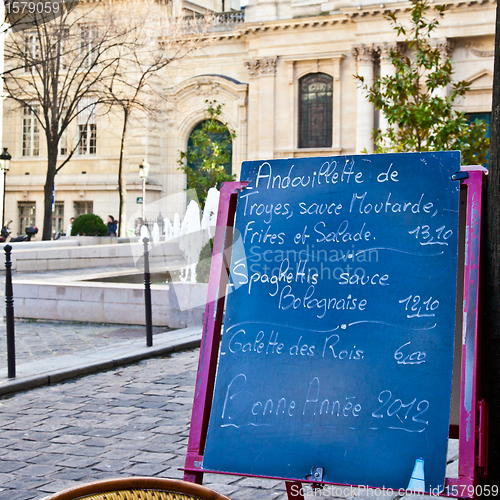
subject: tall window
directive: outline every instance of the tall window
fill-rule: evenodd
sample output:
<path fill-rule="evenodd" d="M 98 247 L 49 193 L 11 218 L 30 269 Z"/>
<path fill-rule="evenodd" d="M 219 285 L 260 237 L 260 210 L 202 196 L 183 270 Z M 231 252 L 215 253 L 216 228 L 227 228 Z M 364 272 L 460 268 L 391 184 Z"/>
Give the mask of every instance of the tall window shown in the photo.
<path fill-rule="evenodd" d="M 333 98 L 333 78 L 327 74 L 319 73 L 307 74 L 299 80 L 299 148 L 309 148 L 332 147 L 332 120 Z"/>
<path fill-rule="evenodd" d="M 68 154 L 68 138 L 67 129 L 65 129 L 60 138 L 59 143 L 59 153 L 62 157 Z"/>
<path fill-rule="evenodd" d="M 19 235 L 24 234 L 26 227 L 35 225 L 36 215 L 36 202 L 18 202 L 19 224 Z"/>
<path fill-rule="evenodd" d="M 96 59 L 96 52 L 95 41 L 97 38 L 97 26 L 90 24 L 80 25 L 79 55 L 82 60 L 82 66 L 88 68 L 92 67 L 95 63 Z"/>
<path fill-rule="evenodd" d="M 59 60 L 60 69 L 64 70 L 67 69 L 71 55 L 65 51 L 71 52 L 69 44 L 69 27 L 62 27 L 60 31 L 56 33 L 56 38 L 53 42 L 52 49 L 55 54 Z"/>
<path fill-rule="evenodd" d="M 486 135 L 487 138 L 490 138 L 491 128 L 491 112 L 480 112 L 476 113 L 467 113 L 466 115 L 468 122 L 472 122 L 477 119 L 482 120 L 488 125 L 488 127 Z M 488 168 L 489 158 L 489 152 L 488 152 L 486 164 L 482 165 Z"/>
<path fill-rule="evenodd" d="M 62 156 L 67 156 L 69 147 L 68 132 L 68 128 L 65 128 L 60 137 L 58 146 L 59 148 L 59 154 Z M 68 112 L 68 108 L 65 106 L 62 110 L 59 119 L 59 129 L 60 131 L 64 117 Z"/>
<path fill-rule="evenodd" d="M 96 145 L 97 130 L 96 115 L 96 104 L 94 98 L 83 98 L 78 105 L 79 110 L 78 121 L 78 141 L 79 139 L 78 152 L 79 155 L 95 155 L 97 150 Z"/>
<path fill-rule="evenodd" d="M 33 72 L 35 65 L 40 61 L 40 42 L 37 33 L 32 31 L 28 31 L 24 33 L 24 68 L 25 72 Z"/>
<path fill-rule="evenodd" d="M 22 126 L 22 156 L 39 156 L 39 125 L 35 113 L 38 108 L 34 106 L 32 107 L 24 106 L 22 111 L 23 115 Z"/>
<path fill-rule="evenodd" d="M 63 230 L 64 210 L 64 202 L 60 201 L 60 202 L 56 201 L 54 205 L 54 210 L 52 214 L 52 232 L 54 236 L 58 232 Z"/>
<path fill-rule="evenodd" d="M 75 201 L 74 204 L 75 217 L 77 217 L 80 215 L 89 213 L 93 213 L 93 201 Z"/>

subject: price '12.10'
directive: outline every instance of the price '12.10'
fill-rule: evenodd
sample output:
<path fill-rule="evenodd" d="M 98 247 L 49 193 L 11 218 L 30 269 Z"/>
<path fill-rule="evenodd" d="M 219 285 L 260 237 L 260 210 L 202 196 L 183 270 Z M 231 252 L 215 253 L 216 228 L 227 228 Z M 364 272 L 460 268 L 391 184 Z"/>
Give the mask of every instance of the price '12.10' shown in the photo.
<path fill-rule="evenodd" d="M 420 295 L 414 295 L 412 294 L 406 298 L 399 300 L 399 304 L 405 304 L 405 310 L 408 314 L 407 313 L 407 318 L 414 318 L 435 317 L 435 311 L 439 306 L 439 300 L 435 299 L 433 301 L 433 297 L 429 297 L 427 300 L 423 301 Z"/>

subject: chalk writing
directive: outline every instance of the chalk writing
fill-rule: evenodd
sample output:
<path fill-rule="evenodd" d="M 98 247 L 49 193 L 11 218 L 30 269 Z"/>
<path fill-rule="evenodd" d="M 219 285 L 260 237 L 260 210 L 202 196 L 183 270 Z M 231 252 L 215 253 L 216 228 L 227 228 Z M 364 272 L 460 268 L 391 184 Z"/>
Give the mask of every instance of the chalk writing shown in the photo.
<path fill-rule="evenodd" d="M 459 183 L 451 178 L 460 169 L 458 152 L 287 159 L 244 162 L 241 177 L 250 183 L 239 195 L 235 223 L 235 237 L 229 269 L 230 283 L 212 409 L 203 464 L 208 469 L 302 480 L 313 466 L 324 467 L 326 481 L 406 487 L 416 457 L 425 456 L 429 484 L 442 484 L 445 468 L 454 338 L 458 231 Z M 401 464 L 410 469 L 402 474 Z"/>
<path fill-rule="evenodd" d="M 332 426 L 356 429 L 367 419 L 372 430 L 383 428 L 404 431 L 410 433 L 421 433 L 428 427 L 429 423 L 425 416 L 430 407 L 429 400 L 414 398 L 406 402 L 394 396 L 391 390 L 382 390 L 374 400 L 368 396 L 363 396 L 339 390 L 332 391 L 322 384 L 320 377 L 314 376 L 305 384 L 301 384 L 302 393 L 298 391 L 293 398 L 270 392 L 257 396 L 249 389 L 248 378 L 244 373 L 238 373 L 228 384 L 225 390 L 221 416 L 222 421 L 221 426 L 240 428 L 248 426 L 279 426 L 285 421 L 299 421 L 303 424 L 316 422 L 316 426 Z M 368 411 L 369 407 L 376 407 L 374 411 Z"/>
<path fill-rule="evenodd" d="M 314 285 L 310 285 L 304 293 L 296 296 L 291 286 L 287 284 L 281 291 L 279 295 L 278 305 L 278 309 L 285 311 L 291 308 L 296 309 L 301 308 L 305 310 L 316 310 L 315 315 L 320 319 L 325 317 L 327 311 L 341 311 L 354 310 L 363 311 L 366 309 L 368 302 L 366 299 L 354 296 L 350 294 L 339 296 L 332 296 L 319 298 L 315 297 L 316 289 Z"/>
<path fill-rule="evenodd" d="M 390 213 L 397 214 L 403 214 L 407 213 L 418 214 L 422 213 L 429 214 L 433 212 L 434 203 L 432 202 L 423 203 L 425 193 L 422 193 L 417 201 L 393 201 L 391 192 L 384 195 L 384 199 L 378 202 L 373 202 L 367 203 L 366 198 L 369 193 L 365 191 L 363 194 L 353 193 L 349 209 L 350 213 L 369 214 L 373 211 L 376 214 L 386 214 Z"/>
<path fill-rule="evenodd" d="M 396 427 L 391 423 L 391 428 L 403 430 L 410 432 L 422 432 L 429 422 L 420 418 L 429 408 L 429 402 L 425 400 L 418 402 L 416 398 L 405 404 L 398 398 L 394 398 L 391 390 L 382 390 L 378 397 L 378 401 L 383 404 L 372 413 L 372 417 L 380 419 L 384 419 L 387 417 L 397 417 L 398 423 Z M 424 425 L 419 425 L 417 429 L 409 427 L 413 422 Z M 407 428 L 404 424 L 409 425 Z"/>
<path fill-rule="evenodd" d="M 426 353 L 418 350 L 413 352 L 405 347 L 412 345 L 412 342 L 407 342 L 401 346 L 395 351 L 394 356 L 398 364 L 405 365 L 412 365 L 424 363 L 426 357 Z"/>
<path fill-rule="evenodd" d="M 294 171 L 295 165 L 290 166 L 288 170 L 285 174 L 273 172 L 273 168 L 270 162 L 264 162 L 259 165 L 255 183 L 256 188 L 272 189 L 305 188 L 309 187 L 314 188 L 323 184 L 331 184 L 344 183 L 348 184 L 352 182 L 359 184 L 363 183 L 363 175 L 361 171 L 356 172 L 354 168 L 354 162 L 347 159 L 343 165 L 335 159 L 325 162 L 316 170 L 310 174 L 296 175 Z"/>
<path fill-rule="evenodd" d="M 349 220 L 343 220 L 335 230 L 328 232 L 326 223 L 320 220 L 313 228 L 317 243 L 344 243 L 355 242 L 370 241 L 371 237 L 371 232 L 365 229 L 366 224 L 364 223 L 359 228 L 349 229 Z M 304 234 L 306 232 L 307 226 L 304 231 Z"/>
<path fill-rule="evenodd" d="M 415 229 L 409 231 L 409 234 L 415 235 L 416 240 L 420 239 L 419 243 L 422 245 L 448 245 L 447 240 L 453 235 L 453 231 L 451 229 L 447 229 L 444 225 L 434 230 L 431 229 L 429 225 L 425 225 L 421 226 L 417 226 Z"/>
<path fill-rule="evenodd" d="M 417 318 L 434 317 L 436 309 L 439 307 L 440 301 L 431 297 L 430 297 L 424 301 L 419 295 L 411 295 L 403 299 L 399 300 L 399 304 L 405 304 L 405 310 L 410 314 L 407 314 L 407 318 Z"/>

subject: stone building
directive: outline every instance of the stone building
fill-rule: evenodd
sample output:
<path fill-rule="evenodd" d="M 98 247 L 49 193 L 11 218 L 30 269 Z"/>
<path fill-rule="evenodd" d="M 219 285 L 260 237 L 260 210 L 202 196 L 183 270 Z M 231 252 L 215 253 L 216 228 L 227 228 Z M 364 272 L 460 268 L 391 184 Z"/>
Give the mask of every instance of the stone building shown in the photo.
<path fill-rule="evenodd" d="M 383 4 L 369 0 L 342 0 L 331 2 L 316 0 L 251 0 L 243 10 L 231 0 L 218 0 L 215 4 L 196 0 L 173 5 L 177 11 L 182 8 L 193 13 L 215 12 L 210 29 L 213 39 L 208 45 L 165 70 L 161 77 L 161 91 L 165 99 L 160 121 L 147 125 L 138 119 L 131 126 L 125 152 L 127 175 L 127 217 L 131 220 L 140 213 L 142 192 L 138 166 L 145 157 L 151 166 L 147 187 L 148 217 L 171 216 L 177 211 L 182 213 L 185 205 L 185 177 L 178 169 L 179 151 L 186 150 L 190 134 L 204 118 L 207 99 L 224 103 L 222 118 L 236 133 L 232 151 L 232 172 L 238 175 L 243 160 L 349 154 L 373 150 L 371 135 L 374 126 L 384 127 L 382 119 L 366 99 L 353 76 L 357 73 L 369 81 L 392 70 L 386 58 L 391 46 L 397 42 L 396 35 L 385 16 L 392 9 L 401 21 L 408 17 L 409 2 L 391 1 Z M 452 57 L 455 79 L 471 81 L 471 90 L 457 105 L 472 116 L 490 120 L 496 3 L 490 0 L 469 1 L 451 0 L 446 3 L 447 11 L 434 35 L 436 45 Z M 92 124 L 93 138 L 56 177 L 54 229 L 66 227 L 70 217 L 89 211 L 104 217 L 118 212 L 117 171 L 120 137 L 112 114 L 100 118 L 98 113 Z M 42 225 L 44 171 L 46 160 L 43 143 L 32 116 L 20 112 L 4 114 L 3 147 L 7 147 L 13 158 L 6 182 L 6 220 L 13 219 L 14 234 L 29 222 Z"/>

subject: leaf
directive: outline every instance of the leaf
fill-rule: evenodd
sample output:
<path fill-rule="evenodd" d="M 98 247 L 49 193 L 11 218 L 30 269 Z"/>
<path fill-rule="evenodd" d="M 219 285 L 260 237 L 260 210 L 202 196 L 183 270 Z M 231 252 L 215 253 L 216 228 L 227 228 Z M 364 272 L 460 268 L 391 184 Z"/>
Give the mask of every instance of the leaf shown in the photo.
<path fill-rule="evenodd" d="M 433 6 L 434 18 L 428 19 L 431 8 L 430 0 L 411 0 L 410 23 L 407 27 L 399 22 L 395 12 L 390 12 L 386 17 L 399 37 L 405 37 L 404 44 L 409 48 L 404 55 L 398 50 L 391 50 L 388 60 L 395 69 L 394 76 L 388 76 L 376 79 L 371 86 L 367 86 L 362 76 L 354 75 L 366 92 L 366 97 L 385 117 L 388 127 L 385 131 L 373 130 L 373 138 L 377 153 L 414 151 L 461 150 L 463 164 L 485 163 L 489 147 L 489 139 L 486 138 L 487 126 L 484 122 L 469 123 L 465 115 L 453 109 L 456 99 L 463 97 L 470 88 L 470 83 L 465 81 L 453 82 L 453 67 L 450 58 L 431 46 L 429 40 L 433 32 L 439 25 L 439 18 L 443 17 L 446 9 L 444 5 Z M 443 89 L 449 89 L 448 95 L 444 95 Z"/>
<path fill-rule="evenodd" d="M 224 167 L 230 159 L 229 148 L 236 135 L 234 131 L 229 129 L 226 124 L 222 122 L 220 118 L 222 114 L 223 104 L 216 101 L 206 100 L 207 108 L 205 112 L 205 120 L 199 129 L 191 133 L 190 140 L 193 146 L 186 152 L 179 152 L 178 167 L 187 175 L 187 189 L 195 189 L 201 209 L 203 209 L 208 191 L 213 186 L 219 187 L 224 182 L 235 181 L 235 176 L 227 173 Z M 198 168 L 192 166 L 198 164 Z"/>

